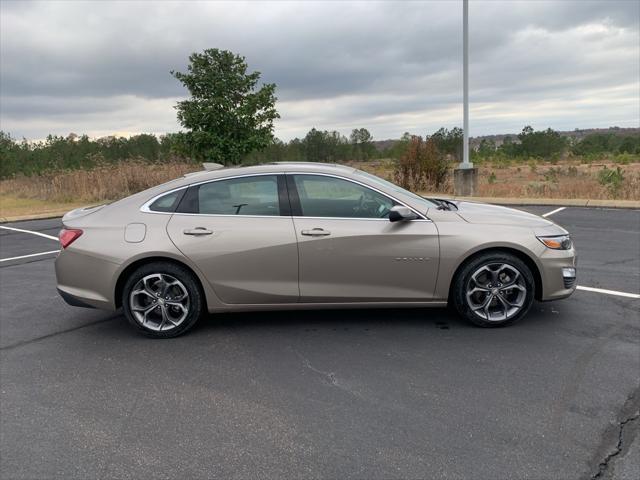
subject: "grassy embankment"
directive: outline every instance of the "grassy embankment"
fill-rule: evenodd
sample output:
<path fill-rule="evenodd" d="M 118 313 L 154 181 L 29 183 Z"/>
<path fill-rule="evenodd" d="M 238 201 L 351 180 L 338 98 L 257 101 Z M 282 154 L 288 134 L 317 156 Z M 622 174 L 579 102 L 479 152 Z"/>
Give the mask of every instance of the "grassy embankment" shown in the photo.
<path fill-rule="evenodd" d="M 153 164 L 130 161 L 86 170 L 77 170 L 29 176 L 20 176 L 0 181 L 0 217 L 40 214 L 74 208 L 78 206 L 112 201 L 180 176 L 188 172 L 199 170 L 201 166 L 191 163 L 169 163 Z M 561 160 L 556 162 L 534 161 L 513 161 L 487 162 L 477 165 L 479 169 L 479 197 L 505 197 L 640 200 L 640 161 L 635 157 L 621 165 L 606 157 L 587 162 L 578 158 Z M 366 162 L 347 162 L 354 166 L 393 181 L 394 160 L 374 160 Z M 440 191 L 427 193 L 452 194 L 451 180 Z"/>

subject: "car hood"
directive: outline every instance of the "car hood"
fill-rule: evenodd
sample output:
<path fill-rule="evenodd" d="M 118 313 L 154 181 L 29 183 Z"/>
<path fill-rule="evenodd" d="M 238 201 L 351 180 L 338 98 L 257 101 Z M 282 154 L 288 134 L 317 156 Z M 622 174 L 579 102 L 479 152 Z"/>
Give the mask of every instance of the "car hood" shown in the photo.
<path fill-rule="evenodd" d="M 500 225 L 523 226 L 537 228 L 555 226 L 553 222 L 542 217 L 519 210 L 511 208 L 483 203 L 461 201 L 455 203 L 458 208 L 457 214 L 466 221 L 473 224 L 491 224 Z"/>

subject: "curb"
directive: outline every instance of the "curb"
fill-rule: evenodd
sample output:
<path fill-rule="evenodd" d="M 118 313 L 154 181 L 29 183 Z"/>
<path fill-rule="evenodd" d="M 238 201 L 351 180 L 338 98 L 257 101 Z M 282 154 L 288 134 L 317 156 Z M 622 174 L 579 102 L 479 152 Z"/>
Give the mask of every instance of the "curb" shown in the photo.
<path fill-rule="evenodd" d="M 453 200 L 467 201 L 487 203 L 502 205 L 535 206 L 555 206 L 578 207 L 603 208 L 628 209 L 640 209 L 640 201 L 632 200 L 615 200 L 593 199 L 558 199 L 536 198 L 485 197 L 465 197 L 449 195 L 426 194 L 423 191 L 422 196 L 448 199 Z"/>
<path fill-rule="evenodd" d="M 0 217 L 0 224 L 5 223 L 21 221 L 36 220 L 42 220 L 47 219 L 58 218 L 62 216 L 66 213 L 72 210 L 73 208 L 68 209 L 60 210 L 55 210 L 48 212 L 39 214 L 25 215 L 14 216 Z"/>
<path fill-rule="evenodd" d="M 456 200 L 489 203 L 501 205 L 528 206 L 556 206 L 579 207 L 602 208 L 627 209 L 640 209 L 640 201 L 632 200 L 613 200 L 591 199 L 556 199 L 534 198 L 484 197 L 465 197 L 437 194 L 428 194 L 422 191 L 421 196 L 449 199 Z M 39 214 L 0 217 L 0 224 L 5 223 L 21 221 L 50 219 L 55 218 L 59 218 L 72 209 L 55 210 Z"/>

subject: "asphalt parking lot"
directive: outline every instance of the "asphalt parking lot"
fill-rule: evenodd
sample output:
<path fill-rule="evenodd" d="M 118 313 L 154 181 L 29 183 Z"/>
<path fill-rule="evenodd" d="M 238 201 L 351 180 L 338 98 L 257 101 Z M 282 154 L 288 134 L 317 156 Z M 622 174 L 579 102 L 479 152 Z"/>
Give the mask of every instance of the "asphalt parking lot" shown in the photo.
<path fill-rule="evenodd" d="M 0 230 L 0 477 L 5 478 L 385 478 L 562 479 L 585 478 L 640 478 L 638 420 L 640 400 L 640 299 L 580 289 L 567 301 L 536 303 L 526 319 L 510 328 L 486 330 L 470 326 L 445 309 L 240 313 L 211 316 L 186 336 L 167 341 L 150 340 L 135 333 L 120 314 L 68 307 L 56 294 L 52 254 L 26 256 L 58 249 L 53 239 L 4 228 Z M 570 230 L 579 253 L 578 285 L 633 294 L 640 294 L 640 211 L 567 208 L 548 217 Z M 2 225 L 55 236 L 60 226 L 59 218 Z M 540 215 L 554 207 L 522 207 Z"/>

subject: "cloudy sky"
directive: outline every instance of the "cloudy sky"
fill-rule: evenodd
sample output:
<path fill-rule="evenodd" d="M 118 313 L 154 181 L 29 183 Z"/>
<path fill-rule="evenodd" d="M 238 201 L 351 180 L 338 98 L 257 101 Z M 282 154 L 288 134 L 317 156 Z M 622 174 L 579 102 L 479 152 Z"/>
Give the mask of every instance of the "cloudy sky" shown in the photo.
<path fill-rule="evenodd" d="M 367 127 L 377 139 L 396 138 L 406 131 L 423 134 L 442 126 L 462 125 L 462 1 L 318 2 L 234 2 L 108 1 L 34 2 L 0 0 L 0 128 L 19 138 L 38 139 L 50 134 L 86 133 L 92 136 L 146 132 L 161 133 L 179 130 L 173 105 L 186 94 L 184 89 L 168 72 L 184 70 L 189 53 L 215 47 L 244 55 L 251 69 L 262 72 L 263 81 L 277 83 L 278 109 L 282 117 L 276 124 L 276 135 L 284 139 L 302 136 L 312 127 L 350 132 L 352 128 Z M 579 127 L 638 126 L 640 115 L 640 4 L 637 0 L 569 1 L 470 1 L 470 63 L 471 135 L 519 131 L 526 123 L 538 128 L 573 129 Z"/>

